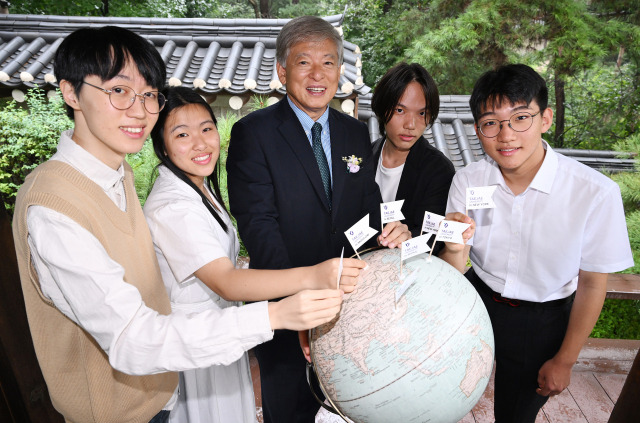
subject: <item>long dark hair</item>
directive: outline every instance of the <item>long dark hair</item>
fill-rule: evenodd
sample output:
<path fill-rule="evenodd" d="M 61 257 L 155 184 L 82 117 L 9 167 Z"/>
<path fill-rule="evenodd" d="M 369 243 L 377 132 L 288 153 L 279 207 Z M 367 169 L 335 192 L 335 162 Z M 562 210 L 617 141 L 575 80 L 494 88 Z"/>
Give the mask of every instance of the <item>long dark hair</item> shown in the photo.
<path fill-rule="evenodd" d="M 192 104 L 200 105 L 208 111 L 215 125 L 217 126 L 217 121 L 211 108 L 207 102 L 199 95 L 191 89 L 184 87 L 170 87 L 163 90 L 166 100 L 165 106 L 159 114 L 158 120 L 151 133 L 154 150 L 156 155 L 160 161 L 160 164 L 166 166 L 171 172 L 188 185 L 199 194 L 204 204 L 225 232 L 228 232 L 228 227 L 214 206 L 199 188 L 188 178 L 184 172 L 173 163 L 165 152 L 164 127 L 166 121 L 171 112 L 182 107 Z M 219 172 L 220 174 L 219 162 L 216 163 L 212 174 L 205 178 L 205 182 L 209 187 L 214 196 L 228 215 L 228 212 L 221 195 L 219 187 Z"/>

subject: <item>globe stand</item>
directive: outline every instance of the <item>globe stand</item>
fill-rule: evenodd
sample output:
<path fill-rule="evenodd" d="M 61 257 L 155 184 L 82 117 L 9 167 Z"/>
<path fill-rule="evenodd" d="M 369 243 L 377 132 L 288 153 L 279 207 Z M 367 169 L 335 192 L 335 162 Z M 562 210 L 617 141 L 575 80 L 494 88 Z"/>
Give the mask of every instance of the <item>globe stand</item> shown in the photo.
<path fill-rule="evenodd" d="M 345 417 L 337 408 L 328 395 L 324 392 L 324 388 L 321 383 L 318 379 L 313 368 L 313 364 L 307 361 L 306 366 L 306 375 L 308 384 L 311 392 L 314 397 L 320 406 L 332 413 L 339 415 L 346 423 L 347 421 Z M 313 387 L 313 381 L 315 381 L 323 392 L 323 394 L 328 401 L 329 401 L 331 405 L 327 405 L 324 401 L 322 401 L 316 393 Z"/>

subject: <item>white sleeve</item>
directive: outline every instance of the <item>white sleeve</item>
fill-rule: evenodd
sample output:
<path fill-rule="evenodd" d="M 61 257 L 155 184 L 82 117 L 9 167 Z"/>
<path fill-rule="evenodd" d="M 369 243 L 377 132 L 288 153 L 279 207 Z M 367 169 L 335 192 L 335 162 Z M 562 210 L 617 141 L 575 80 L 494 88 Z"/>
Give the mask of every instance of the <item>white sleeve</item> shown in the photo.
<path fill-rule="evenodd" d="M 217 235 L 222 229 L 210 214 L 207 208 L 202 203 L 180 200 L 179 198 L 174 201 L 149 209 L 145 209 L 145 215 L 154 243 L 161 251 L 171 270 L 176 281 L 183 282 L 205 265 L 221 257 L 227 257 L 227 253 Z"/>
<path fill-rule="evenodd" d="M 602 273 L 610 273 L 624 270 L 634 265 L 619 186 L 612 182 L 609 189 L 592 201 L 587 220 L 587 224 L 584 231 L 582 243 L 582 251 L 580 261 L 580 270 Z"/>
<path fill-rule="evenodd" d="M 137 375 L 190 369 L 230 363 L 238 359 L 248 349 L 272 338 L 266 302 L 187 315 L 182 312 L 174 312 L 168 316 L 161 315 L 144 304 L 137 289 L 123 280 L 124 268 L 111 259 L 97 238 L 68 217 L 44 207 L 33 206 L 28 209 L 27 222 L 31 252 L 43 293 L 52 300 L 59 310 L 93 336 L 104 351 L 108 354 L 111 365 L 119 371 Z"/>

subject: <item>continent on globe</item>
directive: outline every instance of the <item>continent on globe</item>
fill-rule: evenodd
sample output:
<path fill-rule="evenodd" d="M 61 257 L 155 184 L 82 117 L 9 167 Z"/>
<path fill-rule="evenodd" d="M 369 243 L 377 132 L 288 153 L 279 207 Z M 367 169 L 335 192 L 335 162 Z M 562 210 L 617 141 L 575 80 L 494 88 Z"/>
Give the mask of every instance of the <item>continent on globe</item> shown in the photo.
<path fill-rule="evenodd" d="M 491 375 L 494 353 L 493 333 L 487 312 L 475 290 L 462 274 L 445 262 L 435 257 L 429 262 L 420 255 L 404 262 L 404 276 L 412 274 L 413 282 L 396 304 L 394 295 L 404 281 L 399 277 L 401 253 L 397 250 L 379 249 L 361 254 L 369 266 L 355 291 L 345 295 L 341 312 L 334 320 L 313 330 L 311 334 L 311 355 L 315 371 L 328 400 L 344 415 L 356 423 L 370 423 L 395 421 L 456 423 L 471 410 L 484 391 Z"/>

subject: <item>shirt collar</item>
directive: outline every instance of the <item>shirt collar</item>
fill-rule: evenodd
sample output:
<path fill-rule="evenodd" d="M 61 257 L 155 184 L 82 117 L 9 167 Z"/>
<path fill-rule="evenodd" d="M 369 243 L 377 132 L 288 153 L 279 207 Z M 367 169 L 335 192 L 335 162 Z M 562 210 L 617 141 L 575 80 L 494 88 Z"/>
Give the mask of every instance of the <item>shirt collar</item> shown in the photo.
<path fill-rule="evenodd" d="M 322 116 L 315 122 L 311 117 L 295 105 L 287 95 L 287 100 L 292 109 L 300 122 L 305 132 L 305 133 L 309 134 L 314 123 L 316 122 L 322 125 L 323 131 L 327 129 L 326 124 L 328 120 L 329 108 L 328 104 Z"/>
<path fill-rule="evenodd" d="M 550 193 L 556 175 L 558 170 L 558 160 L 557 153 L 551 148 L 547 142 L 543 140 L 543 146 L 546 151 L 545 157 L 541 166 L 529 187 L 545 193 Z"/>
<path fill-rule="evenodd" d="M 97 184 L 105 191 L 111 189 L 123 181 L 124 177 L 124 168 L 122 163 L 117 170 L 111 168 L 80 146 L 72 139 L 73 130 L 67 130 L 62 133 L 57 149 L 56 154 L 66 162 Z"/>
<path fill-rule="evenodd" d="M 550 191 L 558 169 L 558 159 L 557 155 L 546 141 L 542 140 L 543 147 L 546 151 L 546 153 L 541 166 L 527 189 L 531 188 L 548 194 Z M 487 160 L 491 167 L 488 178 L 488 185 L 499 185 L 506 190 L 508 190 L 506 183 L 497 163 L 487 155 L 485 158 Z"/>
<path fill-rule="evenodd" d="M 171 170 L 164 165 L 158 166 L 159 176 L 158 181 L 165 181 L 169 186 L 174 187 L 180 191 L 180 193 L 192 199 L 202 200 L 199 193 L 173 173 Z M 208 185 L 205 180 L 205 186 L 208 190 Z"/>

